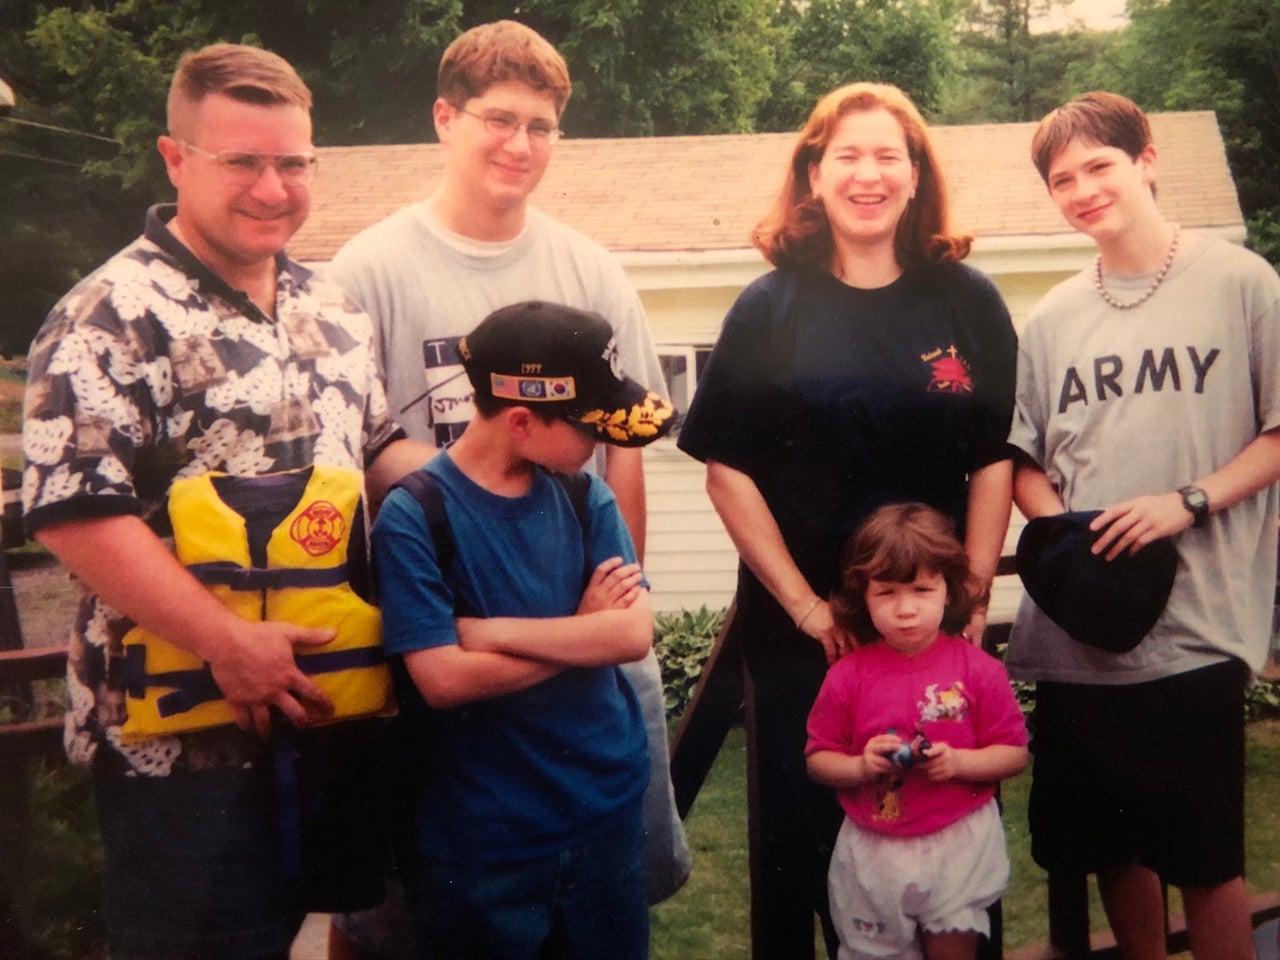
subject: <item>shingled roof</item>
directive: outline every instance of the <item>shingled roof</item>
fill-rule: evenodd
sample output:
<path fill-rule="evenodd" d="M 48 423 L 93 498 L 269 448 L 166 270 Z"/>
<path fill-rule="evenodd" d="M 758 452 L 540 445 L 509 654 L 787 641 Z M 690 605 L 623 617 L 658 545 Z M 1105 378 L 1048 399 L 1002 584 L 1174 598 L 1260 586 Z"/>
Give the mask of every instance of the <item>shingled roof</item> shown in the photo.
<path fill-rule="evenodd" d="M 773 134 L 562 140 L 533 199 L 535 205 L 619 253 L 737 250 L 749 247 L 748 234 L 778 190 L 796 135 Z M 1072 232 L 1049 202 L 1028 157 L 1034 124 L 933 126 L 931 131 L 952 195 L 954 225 L 981 238 L 1043 238 Z M 426 197 L 439 174 L 443 156 L 438 143 L 322 148 L 310 219 L 289 244 L 290 254 L 305 262 L 327 262 L 350 236 L 406 204 Z M 1150 118 L 1160 157 L 1159 199 L 1163 212 L 1187 228 L 1240 228 L 1243 221 L 1215 117 L 1210 111 L 1156 114 Z"/>

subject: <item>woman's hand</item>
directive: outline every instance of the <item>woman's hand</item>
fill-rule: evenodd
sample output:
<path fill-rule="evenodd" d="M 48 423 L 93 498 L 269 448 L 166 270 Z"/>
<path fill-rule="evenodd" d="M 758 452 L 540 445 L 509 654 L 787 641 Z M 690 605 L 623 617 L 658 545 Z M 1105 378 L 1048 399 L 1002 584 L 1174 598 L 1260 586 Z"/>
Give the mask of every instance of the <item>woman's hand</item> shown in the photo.
<path fill-rule="evenodd" d="M 962 631 L 963 638 L 976 647 L 981 648 L 988 618 L 988 608 L 984 605 L 979 607 L 975 607 L 968 622 Z"/>
<path fill-rule="evenodd" d="M 802 614 L 796 626 L 800 631 L 818 642 L 823 648 L 828 664 L 831 664 L 844 655 L 852 651 L 856 645 L 854 638 L 834 621 L 829 603 L 819 598 L 815 601 L 807 613 Z"/>

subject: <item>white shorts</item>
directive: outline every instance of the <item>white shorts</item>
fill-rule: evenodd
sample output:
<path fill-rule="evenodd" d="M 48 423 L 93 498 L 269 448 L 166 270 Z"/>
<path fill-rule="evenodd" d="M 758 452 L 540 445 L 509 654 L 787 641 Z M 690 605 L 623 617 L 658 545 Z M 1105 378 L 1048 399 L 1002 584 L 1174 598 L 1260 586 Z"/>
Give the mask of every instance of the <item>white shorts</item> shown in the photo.
<path fill-rule="evenodd" d="M 839 960 L 861 960 L 865 958 L 922 958 L 919 930 L 933 932 L 972 931 L 989 936 L 989 921 L 986 911 L 1006 890 L 1010 868 L 997 804 L 994 798 L 976 811 L 934 833 L 909 837 L 888 836 L 861 828 L 846 817 L 837 839 L 830 864 L 828 887 L 831 916 L 840 939 Z"/>

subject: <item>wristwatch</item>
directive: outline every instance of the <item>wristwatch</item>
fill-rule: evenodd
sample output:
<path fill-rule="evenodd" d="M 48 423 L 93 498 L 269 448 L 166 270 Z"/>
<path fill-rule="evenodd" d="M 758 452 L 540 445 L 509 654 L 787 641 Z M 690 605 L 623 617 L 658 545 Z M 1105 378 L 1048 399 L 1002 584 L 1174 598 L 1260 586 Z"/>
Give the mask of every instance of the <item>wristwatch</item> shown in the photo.
<path fill-rule="evenodd" d="M 1206 524 L 1209 514 L 1209 500 L 1204 491 L 1198 487 L 1193 485 L 1183 486 L 1178 492 L 1181 496 L 1184 507 L 1193 515 L 1193 527 L 1202 527 Z"/>

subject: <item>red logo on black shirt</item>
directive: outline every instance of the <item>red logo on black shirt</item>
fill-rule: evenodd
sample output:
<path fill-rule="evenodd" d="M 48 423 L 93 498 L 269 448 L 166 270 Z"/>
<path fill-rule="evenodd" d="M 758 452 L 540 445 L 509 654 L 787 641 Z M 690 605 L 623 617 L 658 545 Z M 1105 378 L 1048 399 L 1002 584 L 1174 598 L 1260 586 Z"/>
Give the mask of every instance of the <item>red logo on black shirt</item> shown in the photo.
<path fill-rule="evenodd" d="M 931 366 L 931 380 L 928 387 L 928 392 L 961 393 L 973 393 L 973 386 L 968 363 L 959 354 L 955 346 L 951 345 L 944 350 L 940 349 L 924 355 L 922 359 Z"/>
<path fill-rule="evenodd" d="M 290 528 L 290 536 L 297 543 L 311 556 L 322 556 L 330 551 L 341 542 L 346 532 L 346 521 L 340 511 L 329 501 L 318 500 L 311 503 L 295 520 Z"/>

